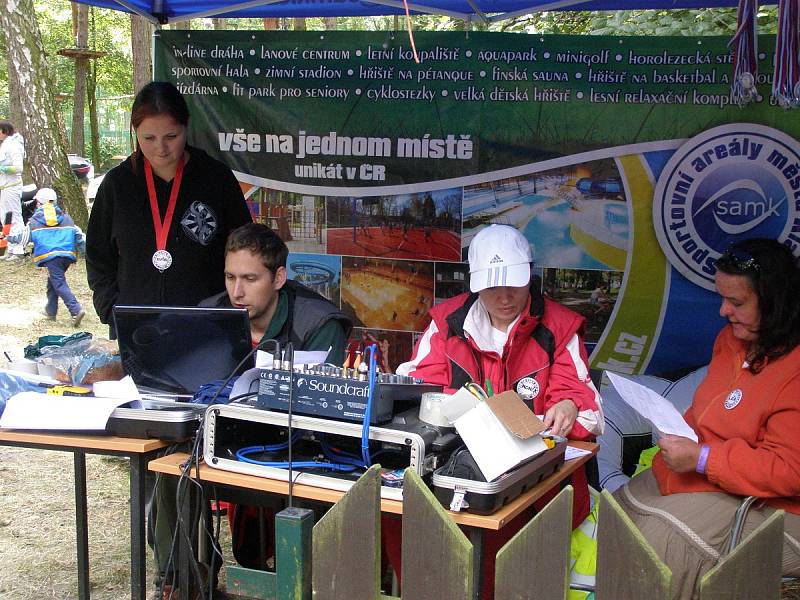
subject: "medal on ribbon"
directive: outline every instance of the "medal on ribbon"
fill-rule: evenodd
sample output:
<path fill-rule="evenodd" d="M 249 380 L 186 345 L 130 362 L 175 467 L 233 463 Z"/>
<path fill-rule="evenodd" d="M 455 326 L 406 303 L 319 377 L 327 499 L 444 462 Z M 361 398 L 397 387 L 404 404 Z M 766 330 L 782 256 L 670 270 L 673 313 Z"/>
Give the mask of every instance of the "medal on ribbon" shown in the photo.
<path fill-rule="evenodd" d="M 173 260 L 172 256 L 166 249 L 166 242 L 174 213 L 184 169 L 184 157 L 182 156 L 179 161 L 173 181 L 166 212 L 163 220 L 161 219 L 151 165 L 148 160 L 144 158 L 144 167 L 148 193 L 156 240 L 156 250 L 152 257 L 152 265 L 162 273 L 172 265 Z"/>
<path fill-rule="evenodd" d="M 170 253 L 166 250 L 156 250 L 152 257 L 152 262 L 155 268 L 162 272 L 169 268 L 172 263 L 172 257 Z"/>

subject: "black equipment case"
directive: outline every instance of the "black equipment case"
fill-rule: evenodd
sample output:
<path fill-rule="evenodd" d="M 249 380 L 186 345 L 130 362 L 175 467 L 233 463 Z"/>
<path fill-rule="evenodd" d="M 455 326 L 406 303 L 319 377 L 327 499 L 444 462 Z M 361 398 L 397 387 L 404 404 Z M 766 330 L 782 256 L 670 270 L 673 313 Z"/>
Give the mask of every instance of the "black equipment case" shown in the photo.
<path fill-rule="evenodd" d="M 116 408 L 111 414 L 106 427 L 106 433 L 117 436 L 143 439 L 155 438 L 167 441 L 176 442 L 184 441 L 192 438 L 198 430 L 207 405 L 161 400 L 142 400 L 143 408 Z"/>
<path fill-rule="evenodd" d="M 563 465 L 567 442 L 566 438 L 554 437 L 556 445 L 502 475 L 490 482 L 449 476 L 450 462 L 433 472 L 432 482 L 434 494 L 443 505 L 451 510 L 459 510 L 464 509 L 475 514 L 490 514 L 530 489 L 555 472 Z"/>

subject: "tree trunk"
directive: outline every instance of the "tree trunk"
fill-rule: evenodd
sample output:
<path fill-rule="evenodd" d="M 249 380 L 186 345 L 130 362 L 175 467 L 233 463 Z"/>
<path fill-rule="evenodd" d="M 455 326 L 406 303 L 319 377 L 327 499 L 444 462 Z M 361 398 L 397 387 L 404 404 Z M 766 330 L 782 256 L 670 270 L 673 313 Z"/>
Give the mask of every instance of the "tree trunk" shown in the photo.
<path fill-rule="evenodd" d="M 91 161 L 96 170 L 101 169 L 100 143 L 97 108 L 96 88 L 97 78 L 97 63 L 93 62 L 90 66 L 90 71 L 87 80 L 87 100 L 90 120 L 91 150 Z"/>
<path fill-rule="evenodd" d="M 294 18 L 293 20 L 294 24 L 294 28 L 293 26 L 294 31 L 305 31 L 307 30 L 306 23 L 306 19 L 304 18 Z"/>
<path fill-rule="evenodd" d="M 223 18 L 214 18 L 212 20 L 213 30 L 227 30 L 227 20 Z"/>
<path fill-rule="evenodd" d="M 264 18 L 263 21 L 264 30 L 273 31 L 278 30 L 278 24 L 279 20 L 276 18 Z"/>
<path fill-rule="evenodd" d="M 5 32 L 8 52 L 9 71 L 13 71 L 19 85 L 22 118 L 21 123 L 28 135 L 25 141 L 29 172 L 36 185 L 52 187 L 58 192 L 63 206 L 81 227 L 85 227 L 88 220 L 87 206 L 76 177 L 70 169 L 66 156 L 66 147 L 58 137 L 56 113 L 52 93 L 54 87 L 51 81 L 32 0 L 2 0 L 3 4 L 0 10 L 0 27 Z"/>
<path fill-rule="evenodd" d="M 14 124 L 16 129 L 25 137 L 27 136 L 27 129 L 22 118 L 21 93 L 16 73 L 11 67 L 10 60 L 7 64 L 8 82 L 9 106 L 9 120 Z"/>
<path fill-rule="evenodd" d="M 89 63 L 89 71 L 87 77 L 87 102 L 89 111 L 90 131 L 91 160 L 96 169 L 101 168 L 99 128 L 97 109 L 96 87 L 97 85 L 97 69 L 98 63 L 96 59 Z M 92 46 L 96 49 L 96 31 L 95 10 L 93 6 L 91 9 L 92 33 Z"/>
<path fill-rule="evenodd" d="M 72 122 L 72 135 L 71 146 L 74 153 L 83 156 L 85 151 L 84 121 L 86 92 L 86 80 L 88 68 L 88 59 L 80 56 L 75 58 L 75 80 Z M 75 45 L 77 49 L 88 49 L 88 28 L 89 6 L 84 4 L 72 3 L 73 15 L 73 29 L 75 33 Z"/>
<path fill-rule="evenodd" d="M 131 15 L 131 40 L 133 63 L 133 78 L 134 94 L 138 93 L 141 88 L 152 80 L 152 39 L 154 31 L 154 27 L 151 22 L 137 15 Z"/>
<path fill-rule="evenodd" d="M 324 17 L 324 25 L 325 29 L 329 31 L 333 31 L 337 30 L 338 26 L 338 21 L 336 17 Z"/>

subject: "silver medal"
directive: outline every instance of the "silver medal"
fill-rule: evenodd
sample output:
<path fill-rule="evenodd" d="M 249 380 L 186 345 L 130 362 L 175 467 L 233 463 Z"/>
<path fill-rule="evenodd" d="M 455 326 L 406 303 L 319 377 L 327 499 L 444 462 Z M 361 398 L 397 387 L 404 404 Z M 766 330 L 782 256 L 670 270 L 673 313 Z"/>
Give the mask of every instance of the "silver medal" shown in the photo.
<path fill-rule="evenodd" d="M 172 263 L 172 257 L 170 253 L 166 250 L 157 250 L 152 257 L 152 262 L 155 268 L 162 272 L 169 268 Z"/>

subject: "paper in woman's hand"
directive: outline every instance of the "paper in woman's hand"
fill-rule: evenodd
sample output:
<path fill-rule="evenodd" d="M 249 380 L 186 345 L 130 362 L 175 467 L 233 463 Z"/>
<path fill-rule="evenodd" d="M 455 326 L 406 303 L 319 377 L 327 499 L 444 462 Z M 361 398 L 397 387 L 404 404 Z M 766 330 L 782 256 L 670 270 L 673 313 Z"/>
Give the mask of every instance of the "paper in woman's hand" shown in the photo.
<path fill-rule="evenodd" d="M 685 437 L 697 443 L 698 439 L 696 434 L 684 419 L 680 412 L 665 398 L 647 387 L 610 372 L 606 371 L 609 380 L 619 393 L 622 399 L 643 417 L 652 423 L 653 427 L 661 434 L 670 434 Z"/>

